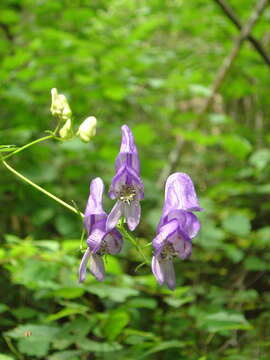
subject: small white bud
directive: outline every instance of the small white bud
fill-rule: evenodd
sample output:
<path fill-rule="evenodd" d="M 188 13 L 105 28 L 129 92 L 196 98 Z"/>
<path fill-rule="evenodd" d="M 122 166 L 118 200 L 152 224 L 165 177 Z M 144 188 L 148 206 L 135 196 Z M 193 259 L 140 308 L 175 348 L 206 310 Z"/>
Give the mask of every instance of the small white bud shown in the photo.
<path fill-rule="evenodd" d="M 69 119 L 65 122 L 64 126 L 59 130 L 60 139 L 61 138 L 65 140 L 66 140 L 72 137 L 73 136 L 72 127 L 71 119 Z"/>
<path fill-rule="evenodd" d="M 53 116 L 57 116 L 60 120 L 65 121 L 66 121 L 71 118 L 72 113 L 65 95 L 61 94 L 58 94 L 57 88 L 53 88 L 51 91 L 52 100 L 51 107 L 50 109 Z"/>
<path fill-rule="evenodd" d="M 77 131 L 76 135 L 78 135 L 82 141 L 87 142 L 89 142 L 90 141 L 92 137 L 94 137 L 96 133 L 96 129 L 97 121 L 95 117 L 94 116 L 90 116 L 83 121 L 79 127 L 78 131 Z"/>

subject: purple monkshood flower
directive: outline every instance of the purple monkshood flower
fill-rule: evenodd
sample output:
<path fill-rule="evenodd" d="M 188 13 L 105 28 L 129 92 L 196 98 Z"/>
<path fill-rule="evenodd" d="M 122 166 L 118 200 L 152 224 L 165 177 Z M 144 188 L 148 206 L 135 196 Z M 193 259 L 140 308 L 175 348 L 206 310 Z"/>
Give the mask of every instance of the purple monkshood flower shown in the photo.
<path fill-rule="evenodd" d="M 122 244 L 122 236 L 116 229 L 112 229 L 106 232 L 106 227 L 107 215 L 104 211 L 102 205 L 102 200 L 104 188 L 103 182 L 101 178 L 95 178 L 90 185 L 90 192 L 84 216 L 84 224 L 88 234 L 87 243 L 88 247 L 82 259 L 79 270 L 79 282 L 84 281 L 86 274 L 86 267 L 90 258 L 90 272 L 94 275 L 97 280 L 101 281 L 104 279 L 105 273 L 103 258 L 103 255 L 108 254 L 116 254 L 121 250 Z"/>
<path fill-rule="evenodd" d="M 122 125 L 122 141 L 119 154 L 116 159 L 115 168 L 116 173 L 112 180 L 109 192 L 110 199 L 118 199 L 108 216 L 107 223 L 107 230 L 112 229 L 116 226 L 121 216 L 125 217 L 127 222 L 128 228 L 132 231 L 136 228 L 140 220 L 140 215 L 141 211 L 140 202 L 144 197 L 144 187 L 140 175 L 140 164 L 137 150 L 132 132 L 127 125 Z"/>
<path fill-rule="evenodd" d="M 190 177 L 184 173 L 174 173 L 167 178 L 165 190 L 165 201 L 161 218 L 157 230 L 157 236 L 153 239 L 154 254 L 152 261 L 152 271 L 161 286 L 164 282 L 172 291 L 175 287 L 175 274 L 173 264 L 173 257 L 178 257 L 184 259 L 191 255 L 192 247 L 191 239 L 196 236 L 200 229 L 200 225 L 199 221 L 192 211 L 200 211 L 204 210 L 199 205 L 197 197 L 193 183 Z"/>

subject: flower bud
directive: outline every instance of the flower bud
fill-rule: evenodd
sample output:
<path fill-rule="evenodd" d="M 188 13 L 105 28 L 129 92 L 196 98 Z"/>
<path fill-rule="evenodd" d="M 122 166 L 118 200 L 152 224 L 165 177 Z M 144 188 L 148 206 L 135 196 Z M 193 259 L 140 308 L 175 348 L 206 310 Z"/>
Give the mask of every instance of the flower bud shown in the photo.
<path fill-rule="evenodd" d="M 59 130 L 60 139 L 61 138 L 65 140 L 66 140 L 72 137 L 73 136 L 72 127 L 71 119 L 69 119 L 65 122 L 64 126 Z"/>
<path fill-rule="evenodd" d="M 89 116 L 91 117 L 86 118 L 80 125 L 76 135 L 78 135 L 82 141 L 87 142 L 89 142 L 90 141 L 92 137 L 94 137 L 96 133 L 96 129 L 97 121 L 95 117 L 93 116 Z"/>
<path fill-rule="evenodd" d="M 65 121 L 66 121 L 71 118 L 72 113 L 65 95 L 61 94 L 58 94 L 57 88 L 53 88 L 51 91 L 52 98 L 51 109 L 50 109 L 53 116 L 57 116 L 60 120 Z"/>

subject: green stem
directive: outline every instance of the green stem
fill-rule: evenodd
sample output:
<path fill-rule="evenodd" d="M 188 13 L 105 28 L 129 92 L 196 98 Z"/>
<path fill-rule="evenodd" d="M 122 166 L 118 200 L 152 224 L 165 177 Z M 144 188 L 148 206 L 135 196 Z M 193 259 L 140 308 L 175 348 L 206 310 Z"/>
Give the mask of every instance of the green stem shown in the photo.
<path fill-rule="evenodd" d="M 24 360 L 24 356 L 20 354 L 13 344 L 12 343 L 11 339 L 7 336 L 3 335 L 3 337 L 7 344 L 10 350 L 18 359 L 23 360 Z"/>
<path fill-rule="evenodd" d="M 55 137 L 56 136 L 52 134 L 47 136 L 46 136 L 33 141 L 17 149 L 11 153 L 3 157 L 2 156 L 2 160 L 5 160 L 16 154 L 29 147 L 33 145 L 42 141 L 44 141 Z"/>
<path fill-rule="evenodd" d="M 122 223 L 119 224 L 118 229 L 122 235 L 134 245 L 137 250 L 144 260 L 144 263 L 149 264 L 150 262 L 145 255 L 143 251 L 138 243 L 138 241 L 127 231 Z"/>
<path fill-rule="evenodd" d="M 32 181 L 17 171 L 9 165 L 6 161 L 2 160 L 2 162 L 6 168 L 14 174 L 25 182 L 29 184 L 38 190 L 54 200 L 71 211 L 75 213 L 80 215 L 83 219 L 84 214 L 80 212 L 75 208 L 62 200 L 56 196 L 49 192 Z"/>

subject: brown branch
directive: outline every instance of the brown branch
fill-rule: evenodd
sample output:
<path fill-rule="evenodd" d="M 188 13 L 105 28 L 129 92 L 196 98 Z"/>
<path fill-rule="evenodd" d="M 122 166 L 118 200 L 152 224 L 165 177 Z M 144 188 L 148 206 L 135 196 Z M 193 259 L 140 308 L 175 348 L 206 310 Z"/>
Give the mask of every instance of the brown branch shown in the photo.
<path fill-rule="evenodd" d="M 226 58 L 215 79 L 212 86 L 212 94 L 207 100 L 202 110 L 200 115 L 203 116 L 207 111 L 211 105 L 214 99 L 216 94 L 225 78 L 232 66 L 235 59 L 238 54 L 242 44 L 244 40 L 248 38 L 253 27 L 267 4 L 268 0 L 260 0 L 251 15 L 245 26 L 241 27 L 241 31 L 239 36 L 235 41 L 234 46 L 229 56 Z M 174 169 L 177 163 L 178 158 L 183 147 L 185 143 L 184 139 L 178 138 L 176 140 L 176 144 L 170 153 L 168 157 L 168 164 L 164 168 L 157 182 L 158 188 L 161 188 L 169 175 Z M 192 125 L 196 125 L 195 123 Z"/>
<path fill-rule="evenodd" d="M 227 4 L 226 0 L 214 0 L 220 7 L 230 20 L 234 23 L 236 27 L 240 30 L 242 29 L 242 25 L 241 22 L 231 7 Z M 251 35 L 247 35 L 247 39 L 254 47 L 261 56 L 267 65 L 270 67 L 270 58 L 259 41 Z"/>
<path fill-rule="evenodd" d="M 225 59 L 222 65 L 217 74 L 212 86 L 212 94 L 208 97 L 204 107 L 201 113 L 205 113 L 210 107 L 216 94 L 220 88 L 224 80 L 232 66 L 238 54 L 240 49 L 243 42 L 250 34 L 254 26 L 262 12 L 267 4 L 268 0 L 259 0 L 255 8 L 245 26 L 242 27 L 240 34 L 236 39 L 233 47 L 231 52 Z"/>

